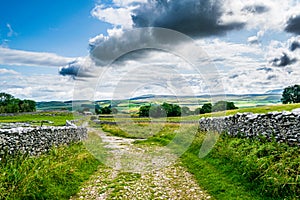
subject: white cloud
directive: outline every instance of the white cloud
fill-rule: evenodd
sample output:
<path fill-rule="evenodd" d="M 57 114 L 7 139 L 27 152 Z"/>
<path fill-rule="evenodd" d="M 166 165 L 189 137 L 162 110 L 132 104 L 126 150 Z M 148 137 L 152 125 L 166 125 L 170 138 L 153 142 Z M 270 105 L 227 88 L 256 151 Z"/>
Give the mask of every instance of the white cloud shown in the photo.
<path fill-rule="evenodd" d="M 261 39 L 264 35 L 264 31 L 261 31 L 257 32 L 257 35 L 249 37 L 247 41 L 249 42 L 247 43 L 254 44 L 259 44 Z"/>
<path fill-rule="evenodd" d="M 131 28 L 133 24 L 131 17 L 131 12 L 135 7 L 133 6 L 117 8 L 110 7 L 108 8 L 102 5 L 98 5 L 91 11 L 91 15 L 97 18 L 102 21 L 112 24 L 116 26 L 120 25 L 121 26 L 124 28 Z"/>
<path fill-rule="evenodd" d="M 113 0 L 113 1 L 115 5 L 124 7 L 137 3 L 147 3 L 147 0 Z"/>
<path fill-rule="evenodd" d="M 27 66 L 39 66 L 56 67 L 65 65 L 70 62 L 74 60 L 74 58 L 63 57 L 52 53 L 36 52 L 17 50 L 6 48 L 0 47 L 0 64 L 2 65 Z"/>
<path fill-rule="evenodd" d="M 230 13 L 230 15 L 224 15 L 223 18 L 224 21 L 235 20 L 239 20 L 248 24 L 245 26 L 249 29 L 272 30 L 282 31 L 285 27 L 285 24 L 288 18 L 299 11 L 300 6 L 299 1 L 291 0 L 281 1 L 283 0 L 254 0 L 250 1 L 238 0 L 225 0 L 224 7 L 226 11 L 225 13 Z M 263 12 L 258 12 L 250 9 L 246 10 L 243 8 L 251 8 L 251 5 L 253 9 L 256 6 L 261 9 L 264 8 Z"/>
<path fill-rule="evenodd" d="M 0 67 L 0 75 L 19 75 L 19 73 L 13 70 L 5 69 L 1 69 Z"/>
<path fill-rule="evenodd" d="M 57 75 L 37 75 L 27 76 L 19 74 L 19 75 L 13 77 L 11 76 L 0 76 L 0 91 L 8 93 L 18 98 L 27 99 L 33 99 L 37 101 L 66 100 L 72 100 L 73 96 L 74 88 L 74 81 L 68 77 L 64 77 Z"/>

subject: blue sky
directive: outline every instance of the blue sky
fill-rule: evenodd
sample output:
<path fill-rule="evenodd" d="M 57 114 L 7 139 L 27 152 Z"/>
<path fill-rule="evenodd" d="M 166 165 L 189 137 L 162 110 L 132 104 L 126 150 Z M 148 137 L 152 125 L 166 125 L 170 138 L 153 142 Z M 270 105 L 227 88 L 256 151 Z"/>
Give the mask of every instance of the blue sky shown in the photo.
<path fill-rule="evenodd" d="M 155 1 L 139 0 L 73 0 L 29 0 L 25 1 L 9 0 L 2 0 L 0 9 L 0 91 L 10 93 L 16 97 L 34 99 L 38 101 L 57 100 L 68 100 L 76 98 L 76 91 L 85 88 L 86 96 L 82 91 L 80 97 L 103 99 L 130 97 L 149 93 L 181 95 L 186 95 L 185 91 L 191 91 L 196 95 L 219 92 L 202 83 L 217 82 L 222 85 L 223 93 L 243 94 L 254 93 L 264 93 L 298 83 L 300 51 L 300 3 L 295 0 L 282 1 L 278 0 L 255 0 L 251 1 L 233 0 L 184 0 L 180 1 L 170 0 Z M 159 27 L 182 33 L 193 40 L 211 60 L 211 64 L 216 68 L 210 74 L 218 74 L 213 77 L 207 78 L 209 74 L 199 74 L 195 68 L 191 68 L 184 59 L 174 56 L 176 52 L 144 51 L 126 54 L 120 61 L 108 66 L 103 65 L 109 57 L 116 55 L 123 55 L 121 50 L 135 48 L 147 40 L 139 35 L 134 30 L 148 27 Z M 184 48 L 176 41 L 169 45 L 173 48 Z M 156 38 L 151 38 L 153 47 L 161 45 Z M 128 92 L 120 94 L 120 88 Z M 292 44 L 296 48 L 291 50 Z M 150 74 L 147 78 L 143 74 Z M 129 83 L 134 83 L 132 88 Z M 155 70 L 155 76 L 151 76 Z M 135 75 L 135 71 L 141 72 Z"/>
<path fill-rule="evenodd" d="M 74 1 L 66 0 L 31 0 L 27 1 L 11 0 L 2 0 L 0 9 L 1 29 L 1 37 L 2 43 L 6 43 L 11 49 L 20 49 L 29 51 L 48 52 L 52 52 L 60 55 L 69 57 L 80 56 L 85 56 L 88 51 L 88 39 L 106 31 L 106 29 L 112 26 L 93 18 L 90 14 L 90 12 L 96 4 L 93 0 L 78 0 Z M 8 27 L 9 25 L 14 33 L 9 35 L 11 31 Z M 3 40 L 9 40 L 6 42 Z"/>

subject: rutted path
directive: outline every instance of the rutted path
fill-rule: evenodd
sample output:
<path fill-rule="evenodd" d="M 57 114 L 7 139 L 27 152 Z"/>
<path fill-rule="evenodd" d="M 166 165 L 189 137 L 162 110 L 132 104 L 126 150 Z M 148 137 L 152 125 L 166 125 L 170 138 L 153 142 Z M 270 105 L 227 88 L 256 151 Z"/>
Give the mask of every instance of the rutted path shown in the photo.
<path fill-rule="evenodd" d="M 153 162 L 153 158 L 152 154 L 155 149 L 149 149 L 150 147 L 132 144 L 136 139 L 127 139 L 108 135 L 102 131 L 94 129 L 101 138 L 105 149 L 108 153 L 106 162 L 106 166 L 101 165 L 96 173 L 84 185 L 78 194 L 70 199 L 96 199 L 100 200 L 105 199 L 184 199 L 193 199 L 197 200 L 204 199 L 210 199 L 211 197 L 199 187 L 194 178 L 194 177 L 183 168 L 178 161 L 171 164 L 161 163 L 162 159 L 160 158 Z M 158 168 L 157 166 L 150 171 L 149 171 L 147 166 L 145 169 L 143 165 L 154 165 L 159 163 Z M 143 156 L 148 155 L 152 155 L 148 158 L 143 158 Z M 140 164 L 136 165 L 139 160 Z M 152 152 L 149 154 L 144 152 Z M 127 156 L 125 159 L 122 157 Z M 148 162 L 150 159 L 151 163 Z"/>

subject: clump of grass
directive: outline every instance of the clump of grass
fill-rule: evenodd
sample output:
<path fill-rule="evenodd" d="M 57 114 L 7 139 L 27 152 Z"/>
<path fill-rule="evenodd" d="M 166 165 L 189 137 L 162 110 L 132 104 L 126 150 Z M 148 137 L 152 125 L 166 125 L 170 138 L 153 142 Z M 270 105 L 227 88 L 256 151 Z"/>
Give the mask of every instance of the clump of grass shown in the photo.
<path fill-rule="evenodd" d="M 205 133 L 200 133 L 188 152 L 182 158 L 184 164 L 196 177 L 199 183 L 215 197 L 219 199 L 298 199 L 300 192 L 300 177 L 299 173 L 300 169 L 300 149 L 296 147 L 291 147 L 287 145 L 274 142 L 264 142 L 256 140 L 243 139 L 239 138 L 232 138 L 226 135 L 221 136 L 208 156 L 203 159 L 198 159 L 198 155 Z"/>
<path fill-rule="evenodd" d="M 63 146 L 53 149 L 47 154 L 36 157 L 31 157 L 27 155 L 7 156 L 0 161 L 0 199 L 67 199 L 78 192 L 80 186 L 97 168 L 100 163 L 86 150 L 82 143 L 78 143 L 67 146 Z"/>

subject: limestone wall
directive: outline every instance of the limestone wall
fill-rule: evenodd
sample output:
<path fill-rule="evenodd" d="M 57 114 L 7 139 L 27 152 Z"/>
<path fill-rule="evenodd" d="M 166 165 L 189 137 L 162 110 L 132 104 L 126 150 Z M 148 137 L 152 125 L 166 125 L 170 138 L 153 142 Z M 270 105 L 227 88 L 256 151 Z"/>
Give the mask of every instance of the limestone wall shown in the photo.
<path fill-rule="evenodd" d="M 31 155 L 37 155 L 48 151 L 52 146 L 56 146 L 64 144 L 69 144 L 72 142 L 77 142 L 82 140 L 87 137 L 87 130 L 88 129 L 74 126 L 65 126 L 63 127 L 39 127 L 35 128 L 29 127 L 22 127 L 7 129 L 0 129 L 0 156 L 6 153 L 13 154 L 18 153 L 16 152 L 28 153 Z"/>
<path fill-rule="evenodd" d="M 300 114 L 298 110 L 294 112 L 274 112 L 266 114 L 260 114 L 246 113 L 238 114 L 231 116 L 211 118 L 204 118 L 200 119 L 199 124 L 200 130 L 205 131 L 216 131 L 220 133 L 227 132 L 229 135 L 242 137 L 251 138 L 263 136 L 270 141 L 274 139 L 278 142 L 284 142 L 290 145 L 295 145 L 300 146 Z"/>

